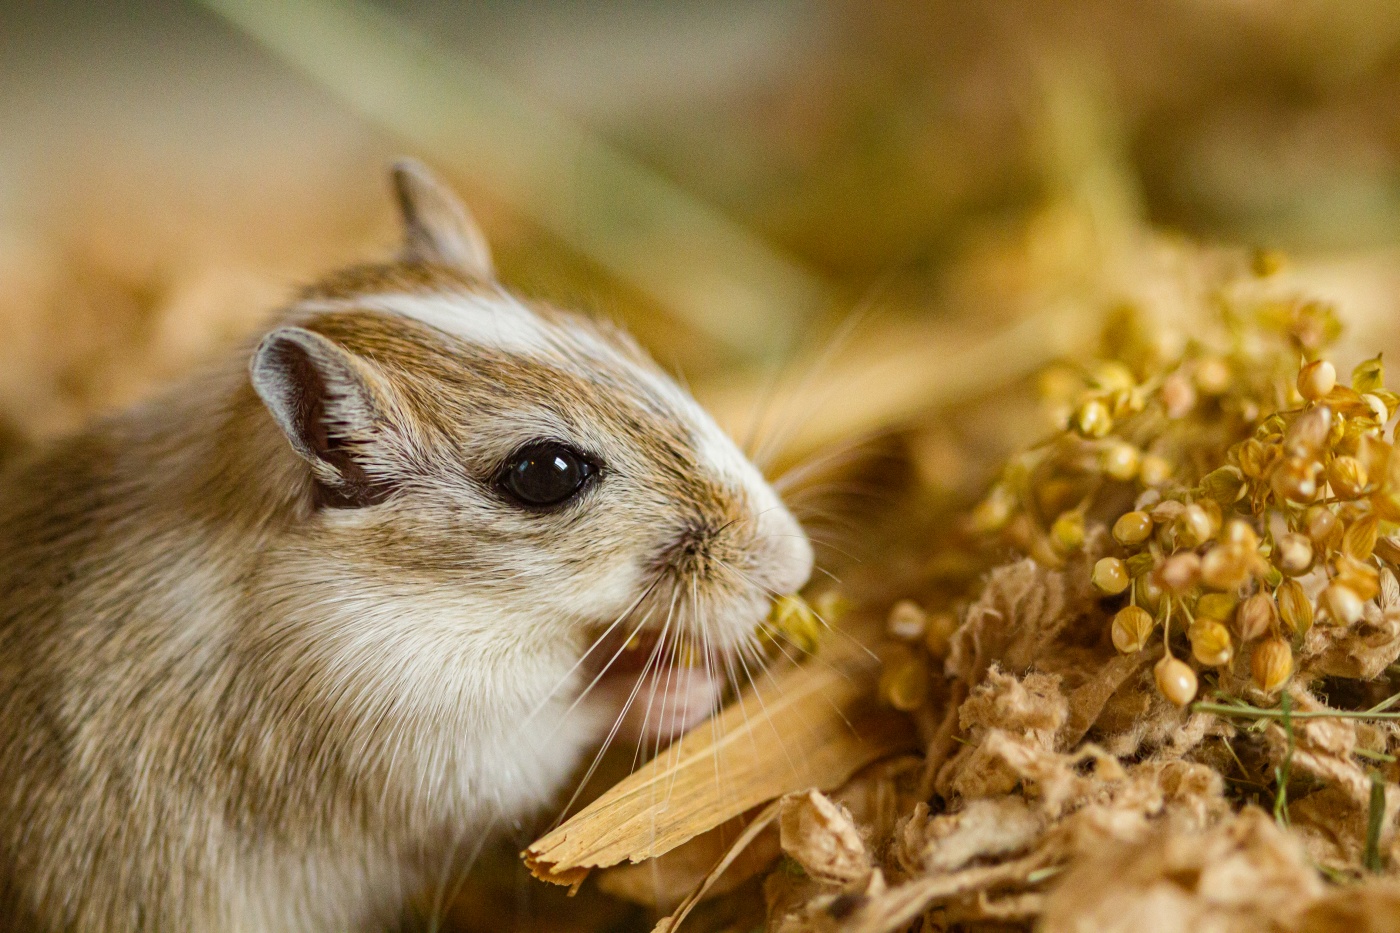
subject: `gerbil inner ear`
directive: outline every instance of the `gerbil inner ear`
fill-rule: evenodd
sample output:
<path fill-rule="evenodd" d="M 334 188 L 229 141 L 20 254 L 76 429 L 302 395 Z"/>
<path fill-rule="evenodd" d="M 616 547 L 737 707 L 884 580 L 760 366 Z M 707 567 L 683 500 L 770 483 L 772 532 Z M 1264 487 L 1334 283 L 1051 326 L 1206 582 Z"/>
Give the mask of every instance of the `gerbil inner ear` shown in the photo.
<path fill-rule="evenodd" d="M 402 257 L 405 261 L 433 263 L 452 266 L 481 279 L 493 279 L 494 271 L 489 246 L 483 233 L 455 194 L 422 164 L 414 159 L 402 159 L 395 163 L 391 174 L 405 229 L 405 241 Z"/>
<path fill-rule="evenodd" d="M 297 453 L 310 465 L 317 485 L 318 505 L 347 508 L 365 506 L 383 501 L 391 491 L 391 485 L 365 468 L 365 455 L 385 421 L 363 366 L 354 356 L 318 333 L 288 326 L 269 333 L 255 351 L 249 368 L 253 387 Z"/>

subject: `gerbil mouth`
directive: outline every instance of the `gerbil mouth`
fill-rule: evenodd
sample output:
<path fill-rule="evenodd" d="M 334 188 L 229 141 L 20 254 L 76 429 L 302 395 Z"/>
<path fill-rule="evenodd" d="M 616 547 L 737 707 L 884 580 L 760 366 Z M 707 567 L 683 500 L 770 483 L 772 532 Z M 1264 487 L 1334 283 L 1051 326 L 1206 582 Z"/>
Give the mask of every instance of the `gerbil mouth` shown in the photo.
<path fill-rule="evenodd" d="M 616 710 L 619 736 L 634 741 L 670 741 L 708 717 L 719 708 L 728 681 L 724 672 L 734 663 L 732 652 L 705 651 L 690 638 L 672 636 L 664 639 L 661 632 L 648 629 L 636 633 L 619 629 L 599 638 L 583 664 L 593 692 Z"/>

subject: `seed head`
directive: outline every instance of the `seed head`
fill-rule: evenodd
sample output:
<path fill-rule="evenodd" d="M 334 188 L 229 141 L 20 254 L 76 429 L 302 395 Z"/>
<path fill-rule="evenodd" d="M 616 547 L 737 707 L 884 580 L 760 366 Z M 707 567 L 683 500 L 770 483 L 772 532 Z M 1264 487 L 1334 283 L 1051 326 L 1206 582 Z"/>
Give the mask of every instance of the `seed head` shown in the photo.
<path fill-rule="evenodd" d="M 1066 555 L 1075 551 L 1082 547 L 1085 537 L 1085 526 L 1083 513 L 1076 511 L 1070 511 L 1061 514 L 1052 525 L 1050 532 L 1051 545 L 1058 554 Z"/>
<path fill-rule="evenodd" d="M 1221 666 L 1229 663 L 1233 656 L 1233 646 L 1228 629 L 1218 621 L 1201 618 L 1191 625 L 1187 633 L 1191 644 L 1193 657 L 1204 666 Z"/>
<path fill-rule="evenodd" d="M 947 657 L 952 637 L 959 625 L 957 614 L 947 610 L 931 613 L 928 617 L 924 640 L 925 645 L 932 657 L 937 658 Z"/>
<path fill-rule="evenodd" d="M 1319 464 L 1314 461 L 1298 457 L 1290 457 L 1275 467 L 1270 477 L 1271 488 L 1279 499 L 1300 504 L 1310 503 L 1316 498 L 1318 491 L 1318 475 L 1321 469 Z"/>
<path fill-rule="evenodd" d="M 1244 601 L 1236 614 L 1236 630 L 1242 644 L 1261 637 L 1276 628 L 1277 610 L 1274 601 L 1265 593 L 1256 593 Z"/>
<path fill-rule="evenodd" d="M 1364 465 L 1355 457 L 1340 456 L 1333 459 L 1327 469 L 1327 476 L 1334 492 L 1341 497 L 1351 499 L 1359 497 L 1367 483 L 1367 472 Z"/>
<path fill-rule="evenodd" d="M 1355 520 L 1346 530 L 1342 539 L 1342 550 L 1345 555 L 1357 561 L 1367 561 L 1375 549 L 1379 534 L 1379 517 L 1373 513 L 1369 513 Z"/>
<path fill-rule="evenodd" d="M 1327 445 L 1333 424 L 1332 410 L 1325 406 L 1320 406 L 1309 410 L 1298 416 L 1284 435 L 1283 445 L 1287 454 L 1292 457 L 1311 459 L 1316 457 Z"/>
<path fill-rule="evenodd" d="M 1201 575 L 1201 561 L 1198 555 L 1190 551 L 1186 551 L 1171 555 L 1160 565 L 1155 573 L 1156 581 L 1163 589 L 1176 594 L 1183 594 L 1196 584 Z"/>
<path fill-rule="evenodd" d="M 1116 541 L 1125 546 L 1133 546 L 1143 543 L 1150 536 L 1153 526 L 1153 521 L 1147 513 L 1142 511 L 1134 511 L 1123 514 L 1114 524 L 1112 534 Z"/>
<path fill-rule="evenodd" d="M 1104 452 L 1102 459 L 1102 468 L 1105 474 L 1114 480 L 1123 481 L 1130 481 L 1137 475 L 1141 460 L 1141 453 L 1135 446 L 1125 443 L 1115 443 Z"/>
<path fill-rule="evenodd" d="M 920 654 L 900 658 L 885 666 L 880 679 L 879 688 L 882 698 L 891 706 L 902 711 L 911 712 L 920 708 L 927 698 L 929 683 L 928 665 Z"/>
<path fill-rule="evenodd" d="M 1281 571 L 1291 576 L 1297 576 L 1305 573 L 1311 568 L 1313 560 L 1313 549 L 1311 541 L 1301 534 L 1289 533 L 1278 539 L 1274 556 L 1275 562 Z"/>
<path fill-rule="evenodd" d="M 1271 445 L 1267 446 L 1258 439 L 1252 438 L 1246 440 L 1239 446 L 1237 454 L 1241 470 L 1247 477 L 1258 480 L 1265 476 L 1279 452 L 1277 448 Z"/>
<path fill-rule="evenodd" d="M 1161 387 L 1161 397 L 1167 416 L 1173 419 L 1183 418 L 1194 408 L 1196 401 L 1196 393 L 1191 381 L 1180 370 L 1166 377 Z"/>
<path fill-rule="evenodd" d="M 1165 484 L 1172 478 L 1172 465 L 1163 457 L 1151 453 L 1143 457 L 1139 469 L 1139 479 L 1145 487 L 1157 487 Z"/>
<path fill-rule="evenodd" d="M 1210 356 L 1202 358 L 1197 364 L 1195 372 L 1195 379 L 1196 385 L 1202 393 L 1211 396 L 1221 395 L 1227 391 L 1230 387 L 1232 376 L 1229 364 L 1219 357 Z"/>
<path fill-rule="evenodd" d="M 1196 675 L 1190 666 L 1168 654 L 1163 657 L 1154 667 L 1154 676 L 1158 689 L 1170 702 L 1179 707 L 1183 707 L 1192 701 L 1196 695 L 1198 684 Z"/>
<path fill-rule="evenodd" d="M 1197 603 L 1195 611 L 1197 618 L 1205 618 L 1223 622 L 1229 620 L 1235 609 L 1237 601 L 1233 595 L 1226 593 L 1208 593 L 1201 596 Z"/>
<path fill-rule="evenodd" d="M 1286 683 L 1293 673 L 1294 665 L 1293 653 L 1289 642 L 1277 636 L 1265 640 L 1256 646 L 1251 657 L 1251 673 L 1256 686 L 1267 692 L 1274 692 Z"/>
<path fill-rule="evenodd" d="M 1193 503 L 1185 508 L 1177 520 L 1177 538 L 1180 546 L 1194 549 L 1212 538 L 1218 528 L 1218 505 L 1214 522 L 1210 513 L 1201 504 Z"/>
<path fill-rule="evenodd" d="M 1340 525 L 1334 512 L 1328 506 L 1316 505 L 1309 508 L 1303 515 L 1303 529 L 1319 549 L 1328 549 L 1337 545 L 1336 537 L 1340 532 Z"/>
<path fill-rule="evenodd" d="M 1316 402 L 1326 396 L 1336 385 L 1336 370 L 1332 363 L 1325 360 L 1318 360 L 1307 364 L 1301 369 L 1297 381 L 1297 386 L 1300 396 L 1309 401 Z"/>
<path fill-rule="evenodd" d="M 1112 556 L 1102 558 L 1096 562 L 1092 573 L 1091 582 L 1100 592 L 1106 595 L 1116 595 L 1122 593 L 1127 588 L 1131 581 L 1126 565 L 1121 559 Z"/>
<path fill-rule="evenodd" d="M 1295 580 L 1285 580 L 1280 585 L 1276 593 L 1278 612 L 1281 619 L 1291 632 L 1299 636 L 1305 635 L 1310 629 L 1314 620 L 1314 608 L 1302 585 Z"/>
<path fill-rule="evenodd" d="M 1222 536 L 1222 542 L 1229 545 L 1236 545 L 1247 551 L 1256 551 L 1260 542 L 1257 534 L 1248 522 L 1238 519 L 1232 519 L 1225 527 Z"/>
<path fill-rule="evenodd" d="M 1150 637 L 1155 626 L 1154 618 L 1145 610 L 1138 606 L 1128 606 L 1118 612 L 1114 617 L 1111 628 L 1111 636 L 1116 649 L 1122 654 L 1130 654 L 1142 650 Z"/>
<path fill-rule="evenodd" d="M 1319 600 L 1319 608 L 1323 609 L 1335 625 L 1349 626 L 1359 620 L 1365 611 L 1362 599 L 1348 586 L 1338 583 L 1333 583 L 1324 590 Z"/>
<path fill-rule="evenodd" d="M 972 523 L 975 530 L 982 533 L 988 533 L 1000 530 L 1010 520 L 1016 505 L 1015 496 L 1007 486 L 998 483 L 974 509 L 972 513 Z"/>
<path fill-rule="evenodd" d="M 1250 566 L 1249 553 L 1237 545 L 1218 545 L 1207 552 L 1201 561 L 1201 579 L 1205 586 L 1219 590 L 1234 590 L 1244 583 L 1249 576 Z"/>
<path fill-rule="evenodd" d="M 887 631 L 890 636 L 903 641 L 918 641 L 924 637 L 928 621 L 927 613 L 913 600 L 903 599 L 894 604 L 887 619 Z"/>
<path fill-rule="evenodd" d="M 1113 427 L 1112 416 L 1108 407 L 1102 400 L 1092 399 L 1082 404 L 1074 414 L 1072 423 L 1075 430 L 1085 437 L 1094 438 L 1101 438 L 1110 433 Z"/>

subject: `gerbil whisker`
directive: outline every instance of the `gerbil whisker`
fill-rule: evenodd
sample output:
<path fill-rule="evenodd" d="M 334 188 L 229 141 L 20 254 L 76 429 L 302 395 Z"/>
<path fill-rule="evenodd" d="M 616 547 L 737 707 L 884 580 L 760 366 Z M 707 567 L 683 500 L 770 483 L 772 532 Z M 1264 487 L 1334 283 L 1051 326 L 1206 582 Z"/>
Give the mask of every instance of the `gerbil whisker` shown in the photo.
<path fill-rule="evenodd" d="M 650 723 L 658 686 L 657 678 L 653 676 L 649 691 L 648 703 L 643 718 L 642 726 L 631 769 L 635 770 L 639 763 L 639 759 L 646 745 L 646 731 Z M 653 651 L 653 657 L 660 657 L 665 652 L 672 624 L 675 618 L 675 611 L 679 596 L 679 591 L 673 589 L 671 600 L 658 642 Z M 665 702 L 663 698 L 663 716 Z M 659 751 L 659 740 L 656 750 Z"/>
<path fill-rule="evenodd" d="M 656 660 L 661 642 L 653 647 L 624 704 L 604 740 L 595 754 L 583 778 L 579 781 L 573 794 L 557 816 L 550 828 L 557 827 L 572 808 L 592 777 L 615 738 L 623 722 L 635 701 L 643 683 Z M 648 611 L 645 621 L 650 621 L 652 611 Z M 634 757 L 633 769 L 635 770 L 636 762 Z M 663 640 L 665 636 L 663 628 Z"/>
<path fill-rule="evenodd" d="M 854 332 L 873 309 L 874 299 L 873 294 L 862 306 L 848 314 L 836 331 L 829 337 L 823 350 L 812 358 L 790 395 L 790 399 L 802 399 L 812 402 L 812 385 L 825 369 L 830 366 L 840 351 L 844 350 Z M 828 389 L 825 393 L 817 393 L 816 404 L 808 404 L 805 411 L 790 411 L 785 424 L 780 423 L 754 454 L 753 461 L 762 470 L 797 428 L 808 421 L 826 402 L 832 389 Z"/>
<path fill-rule="evenodd" d="M 560 680 L 526 717 L 523 724 L 529 723 L 548 703 L 599 644 L 620 624 L 629 616 L 654 589 L 661 579 L 659 574 L 642 594 L 600 635 Z M 646 623 L 645 619 L 634 628 L 594 678 L 584 689 L 560 719 L 560 722 L 572 712 L 606 673 L 626 649 L 629 641 Z"/>

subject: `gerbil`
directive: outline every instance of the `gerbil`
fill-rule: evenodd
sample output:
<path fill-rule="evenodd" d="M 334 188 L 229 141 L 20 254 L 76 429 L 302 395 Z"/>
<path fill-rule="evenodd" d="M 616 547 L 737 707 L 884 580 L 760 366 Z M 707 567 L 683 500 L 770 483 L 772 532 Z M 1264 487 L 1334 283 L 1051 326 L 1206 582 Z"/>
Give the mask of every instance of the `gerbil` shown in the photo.
<path fill-rule="evenodd" d="M 414 163 L 401 163 L 393 174 L 408 235 L 395 262 L 347 269 L 306 290 L 264 337 L 171 393 L 30 453 L 0 474 L 0 928 L 31 931 L 346 931 L 391 924 L 459 844 L 548 801 L 618 710 L 576 701 L 597 666 L 578 662 L 605 630 L 606 650 L 641 627 L 652 643 L 681 635 L 723 653 L 750 637 L 772 594 L 799 589 L 813 565 L 808 538 L 768 484 L 713 421 L 624 334 L 598 321 L 520 302 L 495 283 L 486 243 L 454 196 Z M 666 728 L 695 715 L 683 707 Z"/>

